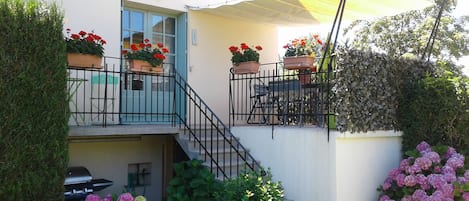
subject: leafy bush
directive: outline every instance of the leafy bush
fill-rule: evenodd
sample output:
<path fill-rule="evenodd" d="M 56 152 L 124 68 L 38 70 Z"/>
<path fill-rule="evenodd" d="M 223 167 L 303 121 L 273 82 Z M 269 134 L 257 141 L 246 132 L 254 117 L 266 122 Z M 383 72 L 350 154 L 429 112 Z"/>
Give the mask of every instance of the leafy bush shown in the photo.
<path fill-rule="evenodd" d="M 342 131 L 360 132 L 364 132 L 376 130 L 392 130 L 398 128 L 397 121 L 397 114 L 398 98 L 402 87 L 408 80 L 418 80 L 424 77 L 425 73 L 432 72 L 432 67 L 427 63 L 421 61 L 409 59 L 391 59 L 387 55 L 344 48 L 339 48 L 337 56 L 337 68 L 334 83 L 333 91 L 334 93 L 333 102 L 337 115 L 337 128 Z"/>
<path fill-rule="evenodd" d="M 402 160 L 399 167 L 391 170 L 388 177 L 383 184 L 378 189 L 381 193 L 379 201 L 386 201 L 397 200 L 408 201 L 418 201 L 437 200 L 441 201 L 460 200 L 469 200 L 469 170 L 465 170 L 464 165 L 464 156 L 456 152 L 454 148 L 442 145 L 431 147 L 427 142 L 421 142 L 416 148 L 416 150 L 406 152 L 408 158 Z"/>
<path fill-rule="evenodd" d="M 272 182 L 272 176 L 270 170 L 263 176 L 256 172 L 251 171 L 240 175 L 237 178 L 228 180 L 224 182 L 224 191 L 220 195 L 220 200 L 231 201 L 277 201 L 284 200 L 283 189 L 280 182 Z"/>
<path fill-rule="evenodd" d="M 191 160 L 174 164 L 175 176 L 170 182 L 170 186 L 168 188 L 168 201 L 188 201 L 186 200 L 201 201 L 219 200 L 228 201 L 279 201 L 283 200 L 283 189 L 280 182 L 273 182 L 271 174 L 269 170 L 265 175 L 260 175 L 259 173 L 250 171 L 243 174 L 234 179 L 230 179 L 223 182 L 216 180 L 214 176 L 206 167 L 202 165 L 202 161 L 196 160 Z"/>
<path fill-rule="evenodd" d="M 174 164 L 173 166 L 175 173 L 175 177 L 170 181 L 170 185 L 167 190 L 168 192 L 168 201 L 186 201 L 190 200 L 195 201 L 207 201 L 216 200 L 217 193 L 220 191 L 222 186 L 220 182 L 216 180 L 212 174 L 207 168 L 202 165 L 202 161 L 198 160 L 191 160 Z"/>
<path fill-rule="evenodd" d="M 63 16 L 54 5 L 50 6 L 33 1 L 11 0 L 0 0 L 0 124 L 0 200 L 63 200 L 64 182 L 68 158 L 67 142 L 68 122 L 68 105 L 66 89 L 66 48 L 62 31 Z"/>
<path fill-rule="evenodd" d="M 467 127 L 469 120 L 469 109 L 467 93 L 461 93 L 468 91 L 461 86 L 463 90 L 458 92 L 455 83 L 443 77 L 438 78 L 432 77 L 427 77 L 417 82 L 408 82 L 403 89 L 399 99 L 398 118 L 399 128 L 404 132 L 403 137 L 403 150 L 410 150 L 417 144 L 422 141 L 426 141 L 431 144 L 435 144 L 440 143 L 451 146 L 461 151 L 467 156 L 468 152 L 467 148 L 469 145 L 469 128 Z"/>

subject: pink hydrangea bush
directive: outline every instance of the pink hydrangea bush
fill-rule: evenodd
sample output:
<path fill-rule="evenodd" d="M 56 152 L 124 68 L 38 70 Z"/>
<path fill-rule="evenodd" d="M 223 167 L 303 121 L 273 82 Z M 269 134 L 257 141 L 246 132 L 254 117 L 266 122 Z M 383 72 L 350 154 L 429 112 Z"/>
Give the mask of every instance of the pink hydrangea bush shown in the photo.
<path fill-rule="evenodd" d="M 116 201 L 146 201 L 146 199 L 142 196 L 137 196 L 134 198 L 131 193 L 124 193 L 118 196 Z M 85 199 L 85 201 L 115 201 L 113 198 L 113 196 L 109 194 L 105 197 L 101 199 L 102 198 L 98 195 L 94 194 L 89 194 Z"/>
<path fill-rule="evenodd" d="M 423 141 L 418 145 L 414 151 L 405 152 L 408 158 L 402 160 L 399 167 L 393 169 L 389 172 L 388 176 L 382 185 L 378 189 L 381 193 L 379 201 L 454 201 L 469 201 L 469 170 L 465 170 L 464 163 L 464 156 L 459 153 L 452 147 L 439 145 L 431 147 L 429 144 Z"/>

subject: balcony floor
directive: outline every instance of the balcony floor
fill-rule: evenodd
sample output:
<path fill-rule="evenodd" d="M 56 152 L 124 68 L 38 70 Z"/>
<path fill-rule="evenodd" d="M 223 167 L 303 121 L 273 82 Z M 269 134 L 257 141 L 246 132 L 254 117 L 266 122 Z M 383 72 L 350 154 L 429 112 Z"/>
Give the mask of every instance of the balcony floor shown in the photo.
<path fill-rule="evenodd" d="M 98 126 L 70 126 L 69 133 L 69 138 L 80 137 L 108 136 L 110 137 L 115 136 L 143 135 L 160 135 L 177 134 L 179 133 L 179 129 L 170 125 L 154 125 L 149 124 L 145 125 L 111 125 L 106 127 Z"/>

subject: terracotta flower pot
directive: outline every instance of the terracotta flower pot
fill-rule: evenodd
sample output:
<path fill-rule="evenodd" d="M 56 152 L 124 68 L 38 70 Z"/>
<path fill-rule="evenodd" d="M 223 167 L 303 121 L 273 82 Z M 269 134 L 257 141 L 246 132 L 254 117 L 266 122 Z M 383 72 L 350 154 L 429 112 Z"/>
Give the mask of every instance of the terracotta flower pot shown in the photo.
<path fill-rule="evenodd" d="M 131 60 L 129 61 L 130 67 L 130 71 L 135 72 L 145 73 L 156 74 L 162 74 L 163 72 L 163 68 L 161 64 L 159 66 L 153 67 L 149 62 L 141 60 Z"/>
<path fill-rule="evenodd" d="M 293 57 L 284 57 L 284 68 L 290 70 L 295 70 L 311 68 L 315 65 L 314 64 L 315 57 L 307 56 L 297 56 Z"/>
<path fill-rule="evenodd" d="M 104 67 L 101 65 L 102 61 L 102 57 L 101 57 L 94 55 L 89 54 L 73 53 L 67 53 L 67 58 L 68 66 L 71 67 L 89 68 L 93 68 L 100 69 Z"/>
<path fill-rule="evenodd" d="M 234 65 L 233 67 L 235 75 L 236 74 L 254 74 L 259 72 L 259 68 L 260 64 L 257 62 L 253 61 L 249 61 L 247 62 L 242 62 L 237 65 Z"/>

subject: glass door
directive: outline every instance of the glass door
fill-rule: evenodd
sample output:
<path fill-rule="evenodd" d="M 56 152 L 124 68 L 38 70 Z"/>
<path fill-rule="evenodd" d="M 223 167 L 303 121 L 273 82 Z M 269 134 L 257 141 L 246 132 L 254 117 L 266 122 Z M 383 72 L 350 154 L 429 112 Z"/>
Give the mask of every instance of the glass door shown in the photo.
<path fill-rule="evenodd" d="M 174 67 L 176 59 L 176 17 L 165 16 L 154 13 L 126 8 L 123 10 L 122 23 L 122 41 L 124 50 L 129 50 L 132 43 L 136 44 L 143 43 L 144 39 L 149 39 L 154 46 L 160 42 L 171 51 L 166 55 L 163 67 L 165 72 L 161 75 L 132 73 L 128 70 L 128 61 L 124 61 L 123 75 L 124 75 L 122 95 L 121 116 L 122 123 L 127 124 L 131 123 L 158 124 L 171 123 L 174 107 L 174 85 L 173 80 L 169 73 Z"/>

